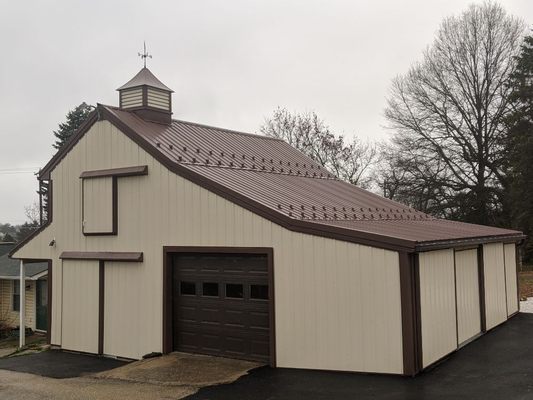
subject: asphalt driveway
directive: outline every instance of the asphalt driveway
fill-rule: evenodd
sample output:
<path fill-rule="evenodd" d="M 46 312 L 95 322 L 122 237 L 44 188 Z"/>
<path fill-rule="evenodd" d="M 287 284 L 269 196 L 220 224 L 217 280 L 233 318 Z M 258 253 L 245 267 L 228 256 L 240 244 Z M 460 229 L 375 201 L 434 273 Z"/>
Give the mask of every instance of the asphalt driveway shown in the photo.
<path fill-rule="evenodd" d="M 0 359 L 0 369 L 27 373 L 54 378 L 70 378 L 92 373 L 104 371 L 124 365 L 126 362 L 114 359 L 88 355 L 67 352 L 56 350 L 50 350 L 42 352 L 28 355 Z"/>
<path fill-rule="evenodd" d="M 499 327 L 452 355 L 444 362 L 414 378 L 288 369 L 272 369 L 265 367 L 256 369 L 231 384 L 206 387 L 186 399 L 271 400 L 282 399 L 286 400 L 381 399 L 392 400 L 407 399 L 411 400 L 424 399 L 477 399 L 490 400 L 533 399 L 533 314 L 520 313 L 503 326 Z"/>

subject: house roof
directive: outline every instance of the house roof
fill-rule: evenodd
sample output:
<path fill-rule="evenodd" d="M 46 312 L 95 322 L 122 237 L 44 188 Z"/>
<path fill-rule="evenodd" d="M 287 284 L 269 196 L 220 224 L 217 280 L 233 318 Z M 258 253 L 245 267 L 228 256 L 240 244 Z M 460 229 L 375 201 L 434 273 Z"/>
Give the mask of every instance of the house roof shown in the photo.
<path fill-rule="evenodd" d="M 518 231 L 450 221 L 436 218 L 355 186 L 339 180 L 311 159 L 281 140 L 177 120 L 168 125 L 145 121 L 134 113 L 114 107 L 99 105 L 96 111 L 98 118 L 108 120 L 172 171 L 266 218 L 291 230 L 353 242 L 400 250 L 410 251 L 502 240 L 519 241 L 525 237 Z M 94 115 L 91 121 L 41 170 L 40 178 L 49 178 L 50 172 L 96 119 Z"/>
<path fill-rule="evenodd" d="M 0 256 L 1 256 L 8 253 L 15 247 L 16 243 L 12 242 L 0 242 Z"/>
<path fill-rule="evenodd" d="M 153 74 L 148 68 L 144 67 L 130 80 L 116 90 L 122 90 L 141 86 L 145 85 L 171 92 L 174 92 L 165 85 L 157 78 Z"/>
<path fill-rule="evenodd" d="M 18 279 L 20 274 L 20 263 L 18 260 L 10 259 L 8 254 L 3 254 L 5 255 L 0 256 L 0 279 Z M 33 263 L 29 263 L 25 264 L 25 275 L 26 279 L 36 279 L 43 273 L 47 271 L 48 266 L 48 262 L 37 262 Z"/>

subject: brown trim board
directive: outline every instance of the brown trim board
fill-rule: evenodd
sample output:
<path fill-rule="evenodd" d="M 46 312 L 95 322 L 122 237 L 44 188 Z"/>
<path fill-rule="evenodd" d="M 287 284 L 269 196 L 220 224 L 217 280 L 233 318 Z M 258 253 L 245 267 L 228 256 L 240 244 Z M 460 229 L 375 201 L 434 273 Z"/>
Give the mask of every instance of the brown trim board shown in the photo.
<path fill-rule="evenodd" d="M 415 296 L 415 313 L 416 317 L 415 326 L 416 360 L 416 370 L 420 371 L 424 368 L 423 365 L 423 351 L 421 317 L 421 310 L 420 287 L 420 269 L 419 254 L 415 252 L 413 261 L 414 267 L 414 272 L 415 288 L 414 292 Z"/>
<path fill-rule="evenodd" d="M 482 334 L 486 332 L 486 317 L 485 294 L 485 284 L 484 269 L 484 265 L 483 246 L 479 245 L 477 249 L 478 272 L 479 284 L 480 309 L 481 330 Z"/>
<path fill-rule="evenodd" d="M 403 374 L 407 376 L 415 376 L 419 371 L 417 359 L 416 327 L 417 313 L 415 298 L 415 286 L 414 254 L 410 253 L 400 252 L 399 255 L 400 280 L 401 302 L 402 324 L 403 369 Z"/>
<path fill-rule="evenodd" d="M 107 169 L 86 171 L 82 172 L 80 176 L 81 179 L 86 179 L 104 177 L 128 177 L 133 176 L 148 175 L 148 165 L 142 165 L 140 166 L 135 166 L 119 168 Z"/>
<path fill-rule="evenodd" d="M 275 319 L 275 302 L 273 249 L 266 247 L 213 247 L 191 246 L 163 246 L 163 335 L 162 339 L 163 343 L 163 353 L 166 354 L 173 351 L 173 346 L 172 323 L 173 319 L 172 300 L 172 280 L 173 272 L 172 255 L 182 253 L 197 253 L 201 254 L 212 253 L 237 254 L 250 254 L 267 255 L 269 282 L 269 313 L 270 321 L 269 338 L 270 346 L 269 350 L 270 356 L 270 367 L 276 367 Z"/>
<path fill-rule="evenodd" d="M 61 253 L 59 258 L 62 259 L 87 260 L 110 261 L 137 262 L 143 262 L 143 252 L 93 252 L 69 251 L 65 251 Z"/>
<path fill-rule="evenodd" d="M 47 277 L 47 297 L 48 295 L 47 302 L 47 344 L 51 344 L 52 320 L 52 298 L 53 290 L 52 292 L 53 278 L 53 267 L 52 269 L 53 264 L 52 260 L 48 260 Z"/>
<path fill-rule="evenodd" d="M 99 292 L 98 315 L 98 354 L 100 355 L 104 354 L 104 330 L 105 302 L 105 262 L 101 260 L 99 262 Z"/>

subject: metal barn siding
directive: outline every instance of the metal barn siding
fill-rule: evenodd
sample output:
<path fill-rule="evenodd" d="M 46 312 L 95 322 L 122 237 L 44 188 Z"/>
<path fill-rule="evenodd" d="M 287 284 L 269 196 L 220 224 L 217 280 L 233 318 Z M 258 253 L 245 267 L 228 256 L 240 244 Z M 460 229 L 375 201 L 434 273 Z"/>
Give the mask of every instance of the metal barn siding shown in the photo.
<path fill-rule="evenodd" d="M 421 321 L 423 367 L 430 365 L 457 348 L 456 313 L 454 262 L 454 253 L 453 249 L 420 253 L 419 258 L 420 305 Z"/>
<path fill-rule="evenodd" d="M 516 252 L 516 247 L 514 243 L 509 244 L 505 244 L 504 247 L 505 264 L 506 286 L 507 308 L 507 315 L 509 316 L 517 312 L 518 312 L 518 308 L 517 275 Z"/>
<path fill-rule="evenodd" d="M 477 249 L 468 249 L 470 250 L 455 251 L 456 284 L 457 302 L 457 329 L 458 343 L 461 344 L 475 336 L 481 333 L 480 298 L 479 287 L 479 277 L 477 253 Z"/>
<path fill-rule="evenodd" d="M 53 258 L 53 288 L 62 287 L 58 258 L 62 251 L 143 251 L 144 262 L 133 265 L 106 262 L 104 334 L 104 352 L 112 355 L 136 358 L 153 351 L 162 351 L 162 286 L 163 246 L 214 246 L 269 247 L 274 249 L 275 332 L 277 366 L 402 374 L 403 368 L 402 329 L 399 270 L 399 257 L 397 252 L 290 231 L 235 204 L 171 172 L 106 120 L 94 124 L 86 134 L 52 172 L 54 217 L 52 224 L 14 254 L 17 258 Z M 148 175 L 118 179 L 118 236 L 83 236 L 80 225 L 81 211 L 81 181 L 79 177 L 83 171 L 134 166 L 148 165 Z M 61 335 L 61 291 L 53 290 L 52 343 L 63 345 Z M 125 331 L 122 324 L 135 330 L 135 335 Z M 56 247 L 47 246 L 54 236 Z M 98 288 L 90 294 L 98 300 Z M 135 306 L 123 305 L 129 298 Z"/>
<path fill-rule="evenodd" d="M 484 275 L 485 297 L 486 321 L 486 329 L 488 330 L 503 322 L 507 319 L 507 308 L 504 256 L 504 247 L 502 243 L 483 244 Z"/>
<path fill-rule="evenodd" d="M 62 348 L 69 350 L 92 353 L 98 353 L 98 295 L 99 273 L 99 265 L 98 261 L 75 260 L 63 260 L 63 282 L 62 289 L 63 295 L 62 314 Z"/>

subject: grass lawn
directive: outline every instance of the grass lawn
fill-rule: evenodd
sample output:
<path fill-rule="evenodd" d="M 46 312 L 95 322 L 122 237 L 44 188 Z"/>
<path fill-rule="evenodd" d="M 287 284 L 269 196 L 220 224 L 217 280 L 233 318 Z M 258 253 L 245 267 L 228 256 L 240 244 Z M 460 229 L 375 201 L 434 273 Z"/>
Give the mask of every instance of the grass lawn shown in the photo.
<path fill-rule="evenodd" d="M 520 296 L 520 300 L 524 300 L 528 297 L 533 297 L 533 271 L 523 271 L 519 273 Z"/>

